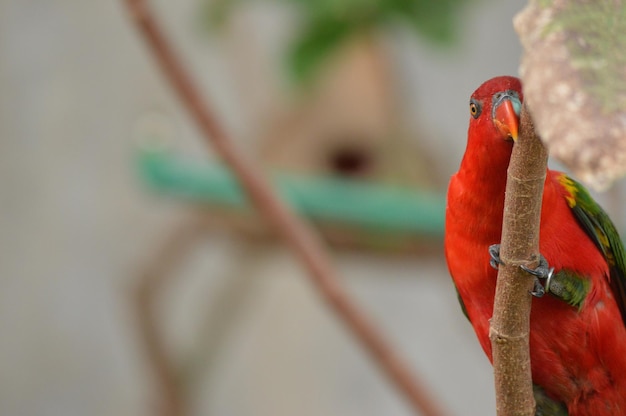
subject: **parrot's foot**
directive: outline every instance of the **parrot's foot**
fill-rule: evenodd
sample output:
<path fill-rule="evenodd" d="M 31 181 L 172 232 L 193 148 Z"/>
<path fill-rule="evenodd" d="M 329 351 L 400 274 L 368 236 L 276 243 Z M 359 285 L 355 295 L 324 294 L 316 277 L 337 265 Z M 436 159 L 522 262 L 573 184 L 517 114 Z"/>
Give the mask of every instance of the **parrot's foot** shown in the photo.
<path fill-rule="evenodd" d="M 548 263 L 544 256 L 540 254 L 539 257 L 539 263 L 537 267 L 533 269 L 527 267 L 523 265 L 520 266 L 523 270 L 541 279 L 545 279 L 550 278 L 553 273 L 554 268 L 550 268 Z"/>
<path fill-rule="evenodd" d="M 543 297 L 545 294 L 545 289 L 537 277 L 535 277 L 534 280 L 534 286 L 530 293 L 533 296 L 539 298 Z"/>
<path fill-rule="evenodd" d="M 523 265 L 520 266 L 520 268 L 529 273 L 535 276 L 534 288 L 530 293 L 536 297 L 542 297 L 545 293 L 550 291 L 550 285 L 551 281 L 554 271 L 554 267 L 550 267 L 547 261 L 544 256 L 540 254 L 539 263 L 537 267 L 533 269 L 527 267 Z M 546 279 L 545 285 L 542 285 L 539 279 Z"/>
<path fill-rule="evenodd" d="M 500 249 L 500 244 L 494 244 L 490 246 L 489 247 L 490 263 L 491 267 L 497 270 L 500 264 L 504 265 L 504 262 L 500 259 L 499 255 Z"/>
<path fill-rule="evenodd" d="M 536 297 L 542 297 L 547 292 L 549 292 L 551 279 L 555 268 L 550 268 L 548 263 L 544 256 L 540 254 L 539 264 L 536 268 L 531 269 L 523 265 L 520 266 L 521 269 L 535 276 L 534 286 L 530 294 Z M 494 244 L 489 246 L 490 264 L 494 269 L 498 269 L 498 266 L 504 264 L 500 257 L 500 244 Z M 541 284 L 540 279 L 545 279 L 546 281 L 545 286 Z"/>

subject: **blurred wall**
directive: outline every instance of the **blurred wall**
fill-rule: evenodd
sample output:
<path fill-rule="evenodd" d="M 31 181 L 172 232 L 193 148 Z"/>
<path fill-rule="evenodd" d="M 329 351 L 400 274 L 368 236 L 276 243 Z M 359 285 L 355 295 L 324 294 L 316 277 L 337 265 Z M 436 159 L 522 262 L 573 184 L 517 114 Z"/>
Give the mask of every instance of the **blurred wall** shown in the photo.
<path fill-rule="evenodd" d="M 133 169 L 133 127 L 145 114 L 162 113 L 175 128 L 175 147 L 189 154 L 204 155 L 207 151 L 130 24 L 120 1 L 33 0 L 0 0 L 0 317 L 0 415 L 146 415 L 154 413 L 153 382 L 138 338 L 129 293 L 141 268 L 162 240 L 187 214 L 183 205 L 150 195 L 142 188 Z M 255 258 L 251 294 L 217 349 L 217 358 L 191 391 L 192 414 L 243 415 L 410 415 L 410 411 L 311 289 L 287 251 L 272 245 Z M 441 255 L 424 259 L 384 259 L 358 254 L 337 254 L 337 265 L 350 289 L 455 414 L 494 415 L 491 370 L 460 310 Z M 437 139 L 426 144 L 447 175 L 455 171 L 464 150 L 468 96 L 483 80 L 498 74 L 515 74 L 521 52 L 510 21 L 520 6 L 518 2 L 477 1 L 465 16 L 463 41 L 456 49 L 442 53 L 402 32 L 390 45 L 409 118 L 429 129 Z M 208 234 L 181 268 L 169 294 L 160 299 L 163 324 L 171 338 L 171 354 L 179 359 L 192 350 L 203 315 L 220 288 L 225 285 L 243 249 L 234 237 L 222 233 Z M 233 77 L 224 43 L 206 40 L 194 19 L 197 1 L 152 1 L 178 46 L 232 132 L 246 145 L 251 135 Z M 273 17 L 264 17 L 263 7 L 255 7 L 261 29 L 271 30 Z"/>

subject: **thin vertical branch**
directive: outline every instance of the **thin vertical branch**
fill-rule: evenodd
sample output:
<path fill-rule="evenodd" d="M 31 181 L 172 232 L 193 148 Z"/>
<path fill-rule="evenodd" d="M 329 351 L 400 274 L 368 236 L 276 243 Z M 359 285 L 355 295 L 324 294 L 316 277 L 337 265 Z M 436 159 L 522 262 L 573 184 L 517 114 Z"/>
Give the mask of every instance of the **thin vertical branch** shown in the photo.
<path fill-rule="evenodd" d="M 535 268 L 538 259 L 539 245 L 539 230 L 543 189 L 546 175 L 547 161 L 547 152 L 536 133 L 530 115 L 523 105 L 520 126 L 520 136 L 514 147 L 508 170 L 501 244 L 500 257 L 505 264 L 499 268 L 493 317 L 491 321 L 490 334 L 492 345 L 496 394 L 497 416 L 533 416 L 535 412 L 535 402 L 533 397 L 529 346 L 531 297 L 529 293 L 532 289 L 534 280 L 532 276 L 521 269 L 520 264 Z"/>
<path fill-rule="evenodd" d="M 368 351 L 380 367 L 395 385 L 405 396 L 415 411 L 427 415 L 442 415 L 441 406 L 435 402 L 422 383 L 410 372 L 407 363 L 398 355 L 380 332 L 356 305 L 341 286 L 329 258 L 316 234 L 278 198 L 260 169 L 250 160 L 246 160 L 233 144 L 212 113 L 188 73 L 181 64 L 150 11 L 144 0 L 125 0 L 137 26 L 167 78 L 203 134 L 207 141 L 232 169 L 254 205 L 265 218 L 282 236 L 309 272 L 312 282 L 324 298 Z"/>
<path fill-rule="evenodd" d="M 156 315 L 156 301 L 165 286 L 174 276 L 172 271 L 178 264 L 181 258 L 198 239 L 206 228 L 198 216 L 194 215 L 170 233 L 165 240 L 158 248 L 156 254 L 141 272 L 139 281 L 134 292 L 134 303 L 139 333 L 150 369 L 156 383 L 155 388 L 158 394 L 155 413 L 159 416 L 185 416 L 188 412 L 185 401 L 186 393 L 181 383 L 180 372 L 168 353 Z"/>

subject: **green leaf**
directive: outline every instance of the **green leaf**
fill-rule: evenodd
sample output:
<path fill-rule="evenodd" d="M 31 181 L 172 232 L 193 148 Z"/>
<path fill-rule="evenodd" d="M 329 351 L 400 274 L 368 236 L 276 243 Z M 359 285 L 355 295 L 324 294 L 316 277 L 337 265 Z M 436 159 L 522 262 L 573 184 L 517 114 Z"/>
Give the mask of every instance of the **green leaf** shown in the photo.
<path fill-rule="evenodd" d="M 222 27 L 228 19 L 234 9 L 247 0 L 205 0 L 202 4 L 200 13 L 200 17 L 206 27 L 210 30 L 223 28 Z"/>
<path fill-rule="evenodd" d="M 458 31 L 459 23 L 457 20 L 463 7 L 467 6 L 467 2 L 462 2 L 459 0 L 443 0 L 439 1 L 417 0 L 391 0 L 387 1 L 382 1 L 389 15 L 393 15 L 399 21 L 404 20 L 419 34 L 428 40 L 443 46 L 448 46 L 458 38 Z"/>
<path fill-rule="evenodd" d="M 340 47 L 354 32 L 353 27 L 353 23 L 340 20 L 323 19 L 312 22 L 304 28 L 300 35 L 293 45 L 288 53 L 288 63 L 291 74 L 295 81 L 299 83 L 305 83 L 310 82 L 317 71 L 328 57 Z"/>
<path fill-rule="evenodd" d="M 448 46 L 458 39 L 457 33 L 462 9 L 468 4 L 467 0 L 285 0 L 281 0 L 300 9 L 302 13 L 302 29 L 297 35 L 288 53 L 287 61 L 291 75 L 296 82 L 303 83 L 311 81 L 323 62 L 333 54 L 345 40 L 363 32 L 380 30 L 393 25 L 403 24 L 409 26 L 420 36 L 440 46 Z M 237 4 L 246 0 L 211 0 L 207 20 L 214 26 L 223 22 Z"/>

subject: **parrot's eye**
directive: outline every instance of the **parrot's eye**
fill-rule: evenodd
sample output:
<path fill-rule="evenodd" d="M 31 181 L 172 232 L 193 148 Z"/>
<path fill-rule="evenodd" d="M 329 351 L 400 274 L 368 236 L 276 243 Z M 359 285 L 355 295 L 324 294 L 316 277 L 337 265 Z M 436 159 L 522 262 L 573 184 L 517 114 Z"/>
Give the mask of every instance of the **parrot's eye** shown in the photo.
<path fill-rule="evenodd" d="M 473 100 L 471 101 L 470 102 L 470 113 L 472 117 L 476 119 L 479 116 L 481 112 L 481 108 L 480 103 L 477 102 Z"/>

